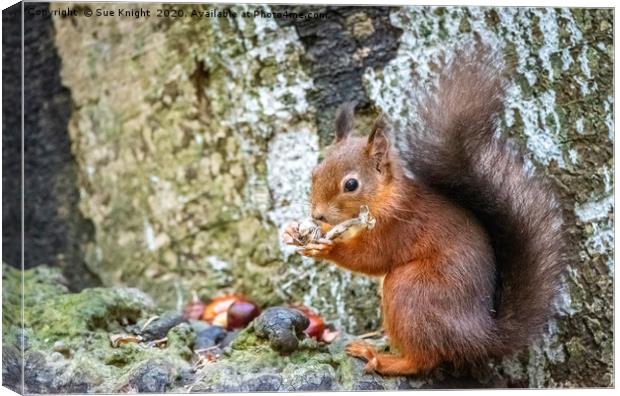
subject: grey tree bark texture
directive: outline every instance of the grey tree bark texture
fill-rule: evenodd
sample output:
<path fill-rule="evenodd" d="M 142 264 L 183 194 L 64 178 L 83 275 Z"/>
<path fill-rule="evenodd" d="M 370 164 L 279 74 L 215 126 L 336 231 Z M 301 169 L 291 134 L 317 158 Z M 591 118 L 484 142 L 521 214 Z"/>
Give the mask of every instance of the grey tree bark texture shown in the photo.
<path fill-rule="evenodd" d="M 72 153 L 67 128 L 72 109 L 70 93 L 61 83 L 59 73 L 60 61 L 53 42 L 53 23 L 49 16 L 25 19 L 23 43 L 24 89 L 24 194 L 24 242 L 25 268 L 46 264 L 62 267 L 74 290 L 99 284 L 97 278 L 85 266 L 83 248 L 92 238 L 92 224 L 82 216 L 78 208 L 77 168 Z M 22 64 L 21 5 L 17 4 L 3 11 L 3 174 L 3 262 L 21 268 L 21 220 L 22 146 L 21 103 L 22 87 L 21 70 Z M 47 9 L 48 4 L 32 4 L 32 8 L 39 11 Z"/>
<path fill-rule="evenodd" d="M 514 65 L 513 81 L 501 129 L 524 146 L 529 160 L 558 186 L 571 241 L 571 263 L 557 307 L 559 315 L 548 327 L 543 338 L 526 352 L 504 360 L 495 369 L 507 386 L 613 386 L 613 78 L 613 9 L 597 9 L 417 7 L 336 7 L 232 6 L 236 18 L 54 18 L 54 40 L 61 62 L 61 79 L 73 100 L 68 132 L 78 171 L 79 210 L 94 226 L 94 238 L 84 249 L 85 263 L 105 284 L 137 287 L 152 295 L 160 305 L 179 308 L 194 291 L 206 299 L 227 290 L 240 291 L 265 306 L 299 301 L 319 311 L 339 328 L 354 334 L 376 329 L 381 325 L 376 280 L 348 273 L 328 264 L 300 258 L 278 240 L 285 222 L 306 215 L 310 172 L 331 140 L 331 121 L 337 105 L 349 99 L 360 102 L 360 131 L 379 111 L 388 114 L 395 122 L 404 123 L 411 117 L 405 97 L 419 81 L 433 80 L 440 54 L 462 41 L 475 39 L 500 49 L 508 63 Z M 240 16 L 243 11 L 326 13 L 327 17 L 298 20 Z M 224 10 L 223 6 L 199 5 L 176 6 L 142 5 L 146 8 Z"/>

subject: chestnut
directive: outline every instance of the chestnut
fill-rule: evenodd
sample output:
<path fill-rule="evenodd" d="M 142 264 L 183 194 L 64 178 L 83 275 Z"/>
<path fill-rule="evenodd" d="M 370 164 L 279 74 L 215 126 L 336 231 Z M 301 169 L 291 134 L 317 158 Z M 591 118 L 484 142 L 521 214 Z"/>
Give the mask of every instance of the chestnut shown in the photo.
<path fill-rule="evenodd" d="M 254 304 L 247 301 L 239 300 L 230 305 L 228 309 L 227 326 L 228 330 L 245 328 L 248 324 L 260 314 L 259 308 Z"/>
<path fill-rule="evenodd" d="M 299 311 L 309 320 L 310 324 L 304 331 L 308 337 L 310 337 L 320 341 L 322 340 L 323 333 L 325 329 L 325 324 L 322 318 L 318 314 L 307 307 L 302 305 L 295 305 L 291 306 Z"/>

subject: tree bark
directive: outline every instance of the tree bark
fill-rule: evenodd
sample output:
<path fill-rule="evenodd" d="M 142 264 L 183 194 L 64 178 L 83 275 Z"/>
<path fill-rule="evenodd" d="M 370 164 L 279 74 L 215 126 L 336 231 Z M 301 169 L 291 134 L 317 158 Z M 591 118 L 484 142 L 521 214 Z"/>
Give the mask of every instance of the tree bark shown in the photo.
<path fill-rule="evenodd" d="M 99 284 L 97 277 L 86 268 L 84 256 L 86 245 L 92 241 L 93 226 L 78 210 L 77 167 L 71 151 L 71 143 L 66 129 L 72 109 L 70 92 L 61 84 L 59 72 L 60 62 L 53 40 L 53 24 L 50 16 L 24 16 L 23 53 L 22 48 L 22 7 L 19 3 L 3 11 L 4 32 L 3 69 L 3 261 L 20 269 L 22 264 L 22 189 L 24 196 L 24 267 L 29 268 L 44 264 L 60 267 L 71 282 L 72 289 L 76 290 Z M 27 5 L 34 10 L 41 11 L 48 8 L 47 2 Z M 24 76 L 23 83 L 23 159 L 22 150 L 22 59 Z M 24 176 L 22 185 L 22 159 Z"/>

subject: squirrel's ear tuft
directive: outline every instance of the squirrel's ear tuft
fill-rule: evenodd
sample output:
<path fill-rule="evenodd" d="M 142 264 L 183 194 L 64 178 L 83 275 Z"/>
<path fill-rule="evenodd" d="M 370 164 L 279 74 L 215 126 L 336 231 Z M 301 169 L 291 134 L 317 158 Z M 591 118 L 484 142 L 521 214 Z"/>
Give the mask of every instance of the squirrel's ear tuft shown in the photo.
<path fill-rule="evenodd" d="M 388 134 L 388 124 L 383 115 L 380 115 L 375 121 L 370 135 L 368 139 L 368 153 L 375 161 L 376 169 L 381 172 L 389 164 L 389 156 L 390 144 Z"/>
<path fill-rule="evenodd" d="M 336 142 L 340 141 L 344 139 L 350 134 L 354 127 L 354 111 L 356 104 L 355 102 L 346 102 L 340 106 L 336 114 L 335 121 L 335 140 Z"/>

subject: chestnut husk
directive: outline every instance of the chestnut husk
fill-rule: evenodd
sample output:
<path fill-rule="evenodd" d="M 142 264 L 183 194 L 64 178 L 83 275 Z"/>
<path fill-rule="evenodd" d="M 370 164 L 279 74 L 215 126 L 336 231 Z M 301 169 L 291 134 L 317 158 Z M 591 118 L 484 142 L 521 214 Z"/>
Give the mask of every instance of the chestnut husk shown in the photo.
<path fill-rule="evenodd" d="M 204 313 L 206 306 L 204 302 L 200 300 L 196 294 L 194 294 L 192 300 L 184 307 L 183 312 L 183 317 L 186 319 L 190 319 L 197 320 L 201 319 Z"/>
<path fill-rule="evenodd" d="M 239 300 L 240 296 L 233 294 L 228 294 L 230 295 L 225 295 L 214 298 L 206 307 L 204 312 L 202 316 L 202 320 L 212 323 L 217 318 L 219 323 L 221 320 L 221 314 L 226 313 L 228 309 L 234 302 Z"/>

